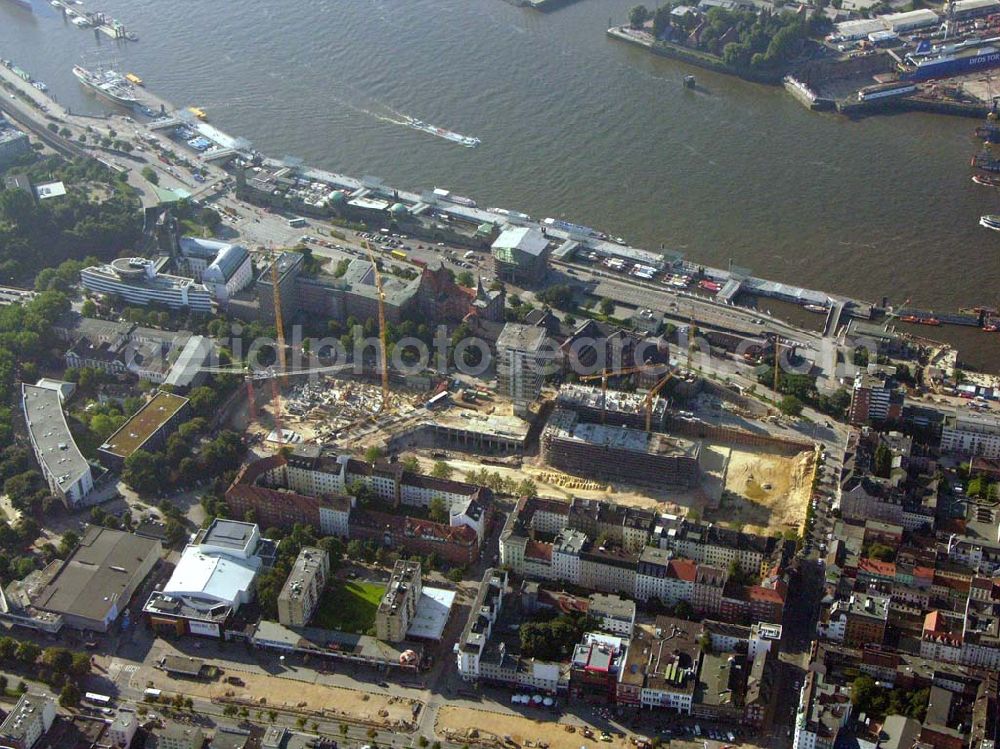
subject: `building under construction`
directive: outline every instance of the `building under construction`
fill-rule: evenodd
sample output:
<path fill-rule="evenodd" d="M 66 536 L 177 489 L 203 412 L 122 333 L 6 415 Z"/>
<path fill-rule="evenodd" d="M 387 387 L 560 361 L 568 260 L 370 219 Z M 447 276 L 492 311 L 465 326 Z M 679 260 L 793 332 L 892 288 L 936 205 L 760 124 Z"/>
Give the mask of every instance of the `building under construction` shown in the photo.
<path fill-rule="evenodd" d="M 644 429 L 646 421 L 646 394 L 609 390 L 605 393 L 598 387 L 571 384 L 561 386 L 556 399 L 557 407 L 570 410 L 576 413 L 582 422 L 597 422 L 615 426 L 622 426 Z M 665 400 L 657 396 L 652 399 L 651 425 L 653 430 L 663 431 L 667 409 L 667 405 Z"/>
<path fill-rule="evenodd" d="M 602 424 L 582 423 L 577 413 L 558 407 L 550 418 L 541 436 L 542 455 L 545 462 L 554 467 L 572 473 L 592 476 L 596 475 L 637 484 L 658 484 L 693 486 L 699 482 L 700 475 L 699 460 L 701 443 L 627 427 Z"/>

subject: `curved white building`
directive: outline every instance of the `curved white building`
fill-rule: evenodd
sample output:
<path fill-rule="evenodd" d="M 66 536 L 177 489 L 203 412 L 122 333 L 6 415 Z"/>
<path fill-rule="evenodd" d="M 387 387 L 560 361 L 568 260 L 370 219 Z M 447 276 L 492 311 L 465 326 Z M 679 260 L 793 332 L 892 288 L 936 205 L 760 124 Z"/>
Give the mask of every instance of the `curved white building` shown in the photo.
<path fill-rule="evenodd" d="M 155 302 L 174 309 L 189 308 L 194 311 L 208 313 L 212 311 L 212 294 L 206 286 L 191 279 L 158 272 L 158 261 L 142 258 L 119 258 L 107 264 L 86 268 L 81 271 L 81 279 L 83 287 L 94 293 L 118 296 L 129 304 L 146 305 Z"/>
<path fill-rule="evenodd" d="M 60 390 L 24 384 L 22 388 L 22 404 L 25 420 L 35 455 L 51 491 L 62 499 L 71 508 L 78 506 L 93 489 L 93 480 L 90 466 L 77 447 L 64 416 Z"/>

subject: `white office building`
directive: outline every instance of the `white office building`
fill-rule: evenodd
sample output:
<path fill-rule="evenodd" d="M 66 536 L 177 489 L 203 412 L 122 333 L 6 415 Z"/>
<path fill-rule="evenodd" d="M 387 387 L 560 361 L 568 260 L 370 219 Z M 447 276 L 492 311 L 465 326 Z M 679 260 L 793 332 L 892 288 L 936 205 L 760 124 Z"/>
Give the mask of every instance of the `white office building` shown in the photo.
<path fill-rule="evenodd" d="M 188 308 L 197 312 L 208 313 L 212 311 L 212 294 L 204 284 L 196 282 L 192 279 L 160 272 L 166 259 L 156 261 L 144 258 L 119 258 L 107 264 L 86 268 L 81 271 L 81 279 L 83 287 L 93 293 L 119 297 L 129 304 L 144 305 L 158 303 L 173 309 Z"/>
<path fill-rule="evenodd" d="M 1000 458 L 1000 418 L 989 414 L 961 413 L 946 420 L 942 428 L 941 451 L 966 455 L 980 456 L 991 459 Z"/>
<path fill-rule="evenodd" d="M 180 237 L 179 242 L 180 251 L 189 271 L 197 282 L 204 284 L 220 304 L 226 304 L 231 296 L 247 287 L 253 280 L 253 270 L 251 258 L 245 247 L 215 240 L 190 237 Z"/>

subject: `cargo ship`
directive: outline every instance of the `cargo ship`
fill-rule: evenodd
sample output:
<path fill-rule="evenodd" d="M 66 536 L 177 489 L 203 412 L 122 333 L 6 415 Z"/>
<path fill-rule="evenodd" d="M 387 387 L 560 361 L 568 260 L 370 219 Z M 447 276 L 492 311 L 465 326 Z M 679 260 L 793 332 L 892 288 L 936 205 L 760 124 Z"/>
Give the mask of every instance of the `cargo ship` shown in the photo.
<path fill-rule="evenodd" d="M 430 134 L 461 145 L 472 148 L 480 145 L 480 139 L 475 137 L 467 136 L 408 117 L 404 123 L 416 130 Z"/>
<path fill-rule="evenodd" d="M 919 81 L 957 76 L 978 70 L 1000 66 L 1000 36 L 988 39 L 969 39 L 955 44 L 932 47 L 926 40 L 919 45 L 916 51 L 906 55 L 906 64 L 902 67 L 901 78 L 912 81 Z"/>
<path fill-rule="evenodd" d="M 905 315 L 898 318 L 903 322 L 919 324 L 931 326 L 941 326 L 941 321 L 934 317 L 920 317 L 912 315 Z"/>
<path fill-rule="evenodd" d="M 132 85 L 120 74 L 112 70 L 103 71 L 96 73 L 90 71 L 76 64 L 73 68 L 73 73 L 81 83 L 99 96 L 113 103 L 127 108 L 131 108 L 138 104 Z"/>

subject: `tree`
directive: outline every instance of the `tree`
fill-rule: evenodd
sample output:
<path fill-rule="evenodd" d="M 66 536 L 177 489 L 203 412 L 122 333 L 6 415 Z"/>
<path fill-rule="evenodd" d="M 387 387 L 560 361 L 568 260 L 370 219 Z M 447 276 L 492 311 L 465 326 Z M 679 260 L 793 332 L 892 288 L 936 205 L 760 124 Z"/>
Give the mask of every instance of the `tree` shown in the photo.
<path fill-rule="evenodd" d="M 159 185 L 159 177 L 157 172 L 150 166 L 145 166 L 141 171 L 142 177 L 148 182 L 153 185 Z"/>
<path fill-rule="evenodd" d="M 449 513 L 447 504 L 444 499 L 439 496 L 435 496 L 431 498 L 428 508 L 428 516 L 433 522 L 440 523 L 447 523 L 449 519 Z"/>
<path fill-rule="evenodd" d="M 804 406 L 801 400 L 797 397 L 793 395 L 787 395 L 779 402 L 778 407 L 779 409 L 784 415 L 796 417 L 801 414 Z"/>
<path fill-rule="evenodd" d="M 894 561 L 896 554 L 894 549 L 884 544 L 875 543 L 868 549 L 868 556 L 875 559 L 886 562 L 890 562 Z"/>
<path fill-rule="evenodd" d="M 355 539 L 348 542 L 346 550 L 347 557 L 351 560 L 363 560 L 366 555 L 365 547 L 362 541 Z"/>
<path fill-rule="evenodd" d="M 631 8 L 628 15 L 630 26 L 634 28 L 641 28 L 650 18 L 650 12 L 645 5 L 639 4 Z"/>
<path fill-rule="evenodd" d="M 608 298 L 602 298 L 599 303 L 599 309 L 601 313 L 606 316 L 611 316 L 615 310 L 615 302 Z"/>
<path fill-rule="evenodd" d="M 538 494 L 537 486 L 533 480 L 527 478 L 519 482 L 514 493 L 517 497 L 536 497 Z"/>
<path fill-rule="evenodd" d="M 213 234 L 218 230 L 221 225 L 222 221 L 220 214 L 212 208 L 206 206 L 199 212 L 199 222 Z"/>
<path fill-rule="evenodd" d="M 566 284 L 557 284 L 548 287 L 538 292 L 536 296 L 539 301 L 558 309 L 569 310 L 573 308 L 573 292 L 571 287 Z"/>
<path fill-rule="evenodd" d="M 81 696 L 79 688 L 71 681 L 67 681 L 60 692 L 59 699 L 59 704 L 63 707 L 75 707 L 79 704 Z"/>
<path fill-rule="evenodd" d="M 364 454 L 364 458 L 366 462 L 373 464 L 379 460 L 382 456 L 382 450 L 376 446 L 372 446 L 367 448 Z"/>
<path fill-rule="evenodd" d="M 873 459 L 874 465 L 873 467 L 875 475 L 884 478 L 889 478 L 892 467 L 892 450 L 884 443 L 880 441 L 874 453 Z"/>
<path fill-rule="evenodd" d="M 435 478 L 442 479 L 450 479 L 453 474 L 453 468 L 444 461 L 436 461 L 433 466 L 430 475 Z"/>
<path fill-rule="evenodd" d="M 97 305 L 92 299 L 85 299 L 81 306 L 81 312 L 84 317 L 94 317 L 97 313 Z"/>
<path fill-rule="evenodd" d="M 165 524 L 164 532 L 167 545 L 173 547 L 178 546 L 187 538 L 188 534 L 184 524 L 178 519 L 174 517 L 167 517 Z"/>
<path fill-rule="evenodd" d="M 653 32 L 655 37 L 659 39 L 664 37 L 665 33 L 672 25 L 672 13 L 673 7 L 669 2 L 658 7 L 653 14 Z"/>
<path fill-rule="evenodd" d="M 26 641 L 19 641 L 16 646 L 15 657 L 22 664 L 30 666 L 34 665 L 41 653 L 41 648 L 34 643 Z"/>
<path fill-rule="evenodd" d="M 147 494 L 154 493 L 163 487 L 165 476 L 165 463 L 162 455 L 158 453 L 153 453 L 143 450 L 135 450 L 125 461 L 122 478 L 128 486 L 141 494 Z"/>
<path fill-rule="evenodd" d="M 419 472 L 420 466 L 418 458 L 412 455 L 402 459 L 401 464 L 404 470 L 413 473 Z"/>
<path fill-rule="evenodd" d="M 673 611 L 673 615 L 678 618 L 689 620 L 691 620 L 696 616 L 693 608 L 689 602 L 685 600 L 680 600 L 675 605 Z"/>
<path fill-rule="evenodd" d="M 476 286 L 476 282 L 475 278 L 471 272 L 466 270 L 459 273 L 456 277 L 456 281 L 458 284 L 467 288 L 473 288 Z"/>

